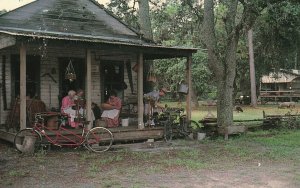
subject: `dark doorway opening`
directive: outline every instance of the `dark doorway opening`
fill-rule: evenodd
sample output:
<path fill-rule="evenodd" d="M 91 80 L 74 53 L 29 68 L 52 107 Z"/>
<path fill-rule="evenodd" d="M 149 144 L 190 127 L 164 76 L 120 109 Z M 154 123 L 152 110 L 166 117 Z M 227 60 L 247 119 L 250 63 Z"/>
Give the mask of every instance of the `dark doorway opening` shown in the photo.
<path fill-rule="evenodd" d="M 69 90 L 73 90 L 75 91 L 79 89 L 83 89 L 84 91 L 85 87 L 86 72 L 85 59 L 83 58 L 59 58 L 59 77 L 60 77 L 59 89 L 60 93 L 59 98 L 59 103 L 61 107 L 61 99 L 65 96 L 67 95 Z M 71 60 L 73 66 L 75 71 L 76 77 L 76 79 L 72 81 L 65 79 L 65 75 L 67 67 L 70 61 Z"/>
<path fill-rule="evenodd" d="M 102 102 L 104 102 L 108 100 L 110 90 L 115 90 L 119 98 L 123 99 L 124 89 L 124 62 L 120 61 L 101 61 L 101 96 Z"/>
<path fill-rule="evenodd" d="M 27 55 L 26 58 L 26 95 L 31 98 L 36 98 L 40 99 L 40 63 L 41 59 L 40 56 Z M 12 99 L 19 97 L 20 93 L 20 55 L 11 55 L 11 60 L 12 80 Z"/>

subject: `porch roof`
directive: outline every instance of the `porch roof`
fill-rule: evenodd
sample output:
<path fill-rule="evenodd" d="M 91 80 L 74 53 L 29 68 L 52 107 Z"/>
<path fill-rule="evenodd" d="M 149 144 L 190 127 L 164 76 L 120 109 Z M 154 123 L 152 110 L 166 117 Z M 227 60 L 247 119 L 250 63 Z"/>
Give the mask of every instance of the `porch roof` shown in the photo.
<path fill-rule="evenodd" d="M 268 75 L 265 75 L 261 77 L 261 82 L 266 84 L 269 83 L 289 83 L 293 81 L 294 79 L 299 78 L 299 75 L 294 74 L 285 72 L 286 71 L 282 71 L 275 73 L 273 72 Z"/>
<path fill-rule="evenodd" d="M 12 36 L 24 37 L 43 38 L 57 40 L 61 40 L 76 41 L 94 43 L 104 43 L 114 45 L 124 45 L 134 47 L 140 47 L 143 49 L 156 49 L 151 52 L 145 53 L 147 59 L 155 59 L 154 54 L 158 58 L 183 57 L 195 52 L 198 50 L 194 48 L 171 47 L 167 47 L 159 45 L 142 37 L 141 33 L 130 27 L 121 21 L 94 0 L 38 0 L 24 6 L 4 14 L 0 16 L 0 33 L 8 34 Z"/>

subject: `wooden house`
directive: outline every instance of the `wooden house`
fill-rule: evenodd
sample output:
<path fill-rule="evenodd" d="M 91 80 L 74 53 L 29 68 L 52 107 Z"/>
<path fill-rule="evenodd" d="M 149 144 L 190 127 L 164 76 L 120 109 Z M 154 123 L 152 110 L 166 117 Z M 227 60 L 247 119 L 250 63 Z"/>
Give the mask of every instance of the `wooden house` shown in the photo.
<path fill-rule="evenodd" d="M 104 102 L 107 90 L 120 88 L 120 95 L 124 103 L 136 93 L 138 112 L 138 122 L 136 126 L 140 129 L 144 129 L 143 120 L 143 69 L 144 61 L 167 58 L 186 58 L 187 85 L 191 86 L 191 58 L 196 49 L 176 47 L 167 47 L 156 44 L 152 41 L 146 40 L 140 32 L 133 29 L 118 19 L 94 0 L 38 0 L 0 16 L 0 57 L 1 99 L 0 106 L 1 110 L 0 123 L 4 124 L 15 98 L 19 95 L 20 101 L 20 129 L 26 128 L 26 94 L 41 99 L 46 105 L 47 110 L 60 107 L 60 99 L 71 89 L 84 88 L 87 102 L 87 118 L 91 119 L 91 102 L 99 103 Z M 71 82 L 65 78 L 66 70 L 71 61 L 77 78 Z M 187 94 L 187 114 L 190 119 L 190 94 Z M 138 71 L 132 73 L 131 68 L 137 63 Z M 127 89 L 122 90 L 122 83 L 128 85 Z"/>
<path fill-rule="evenodd" d="M 277 72 L 272 72 L 268 75 L 265 75 L 261 77 L 260 86 L 260 93 L 259 98 L 260 98 L 262 102 L 267 102 L 271 101 L 275 102 L 282 101 L 298 101 L 300 98 L 300 71 L 298 70 L 289 70 L 281 69 Z"/>

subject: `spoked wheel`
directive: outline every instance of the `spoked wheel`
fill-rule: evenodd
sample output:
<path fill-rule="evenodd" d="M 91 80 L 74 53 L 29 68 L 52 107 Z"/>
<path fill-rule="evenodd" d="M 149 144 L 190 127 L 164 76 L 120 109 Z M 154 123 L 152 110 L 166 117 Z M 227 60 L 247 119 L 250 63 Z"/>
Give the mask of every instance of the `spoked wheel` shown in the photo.
<path fill-rule="evenodd" d="M 41 149 L 41 145 L 42 139 L 41 135 L 35 130 L 31 128 L 25 128 L 27 129 L 20 130 L 15 136 L 14 141 L 14 145 L 17 150 L 22 153 L 28 152 L 35 152 Z"/>
<path fill-rule="evenodd" d="M 113 142 L 113 136 L 111 132 L 107 129 L 102 127 L 95 127 L 88 132 L 86 136 L 86 141 L 85 146 L 90 150 L 94 152 L 103 152 L 108 150 L 111 146 Z"/>
<path fill-rule="evenodd" d="M 164 138 L 166 142 L 170 142 L 171 141 L 173 137 L 173 133 L 172 124 L 169 122 L 165 122 L 164 125 Z"/>

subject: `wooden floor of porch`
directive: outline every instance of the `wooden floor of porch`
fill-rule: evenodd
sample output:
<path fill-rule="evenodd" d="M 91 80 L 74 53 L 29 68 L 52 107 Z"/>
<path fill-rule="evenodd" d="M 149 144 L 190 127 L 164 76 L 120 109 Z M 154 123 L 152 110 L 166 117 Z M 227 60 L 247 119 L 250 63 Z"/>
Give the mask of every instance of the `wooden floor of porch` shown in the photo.
<path fill-rule="evenodd" d="M 149 139 L 153 139 L 158 140 L 163 138 L 164 132 L 164 128 L 162 127 L 146 127 L 143 129 L 138 129 L 137 125 L 132 125 L 127 127 L 123 127 L 109 128 L 109 129 L 112 133 L 114 138 L 114 142 L 123 142 L 140 141 Z M 0 139 L 3 140 L 13 143 L 16 132 L 15 133 L 11 132 L 7 132 L 4 128 L 0 128 Z M 81 130 L 79 129 L 77 130 L 73 129 L 71 130 L 75 132 L 79 135 L 81 134 Z"/>

